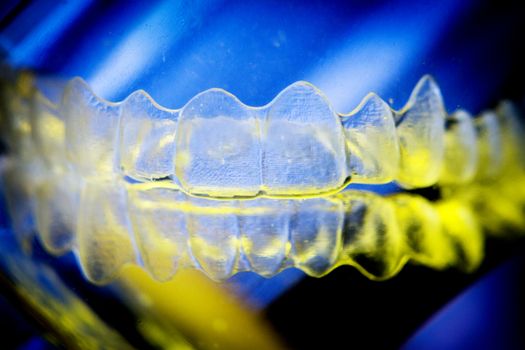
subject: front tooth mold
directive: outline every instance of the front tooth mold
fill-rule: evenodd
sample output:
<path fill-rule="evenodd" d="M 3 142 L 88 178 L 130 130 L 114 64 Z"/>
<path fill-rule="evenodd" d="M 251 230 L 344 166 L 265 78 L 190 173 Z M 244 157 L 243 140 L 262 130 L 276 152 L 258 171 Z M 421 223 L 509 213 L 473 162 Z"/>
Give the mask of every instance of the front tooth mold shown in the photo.
<path fill-rule="evenodd" d="M 334 112 L 320 91 L 310 84 L 303 82 L 298 82 L 288 87 L 278 95 L 270 105 L 262 130 L 263 153 L 262 158 L 262 180 L 264 192 L 275 195 L 311 195 L 338 189 L 346 182 L 349 177 L 346 155 L 345 137 L 339 116 Z"/>
<path fill-rule="evenodd" d="M 364 183 L 385 183 L 395 180 L 399 170 L 399 144 L 391 108 L 375 94 L 370 93 L 355 110 L 348 115 L 342 115 L 342 121 L 346 136 L 349 153 L 351 177 L 353 182 Z"/>
<path fill-rule="evenodd" d="M 269 106 L 258 108 L 247 107 L 230 94 L 220 89 L 208 90 L 196 96 L 181 110 L 176 133 L 175 180 L 185 192 L 214 197 L 254 197 L 260 194 L 275 196 L 313 195 L 338 189 L 344 185 L 348 177 L 344 132 L 339 118 L 319 91 L 306 82 L 299 82 L 282 91 Z"/>
<path fill-rule="evenodd" d="M 173 160 L 175 156 L 175 147 L 174 143 L 177 124 L 178 111 L 165 109 L 159 106 L 143 91 L 137 91 L 129 96 L 122 104 L 120 117 L 118 159 L 121 169 L 125 175 L 137 180 L 148 180 L 165 178 L 173 174 Z"/>
<path fill-rule="evenodd" d="M 419 81 L 404 108 L 395 115 L 400 148 L 400 171 L 396 180 L 403 188 L 419 188 L 434 185 L 439 179 L 443 160 L 444 148 L 444 131 L 446 114 L 440 90 L 434 80 L 429 76 L 425 76 Z"/>
<path fill-rule="evenodd" d="M 444 144 L 445 150 L 442 170 L 440 178 L 440 184 L 451 185 L 465 184 L 471 181 L 474 177 L 478 168 L 478 150 L 476 130 L 472 116 L 463 110 L 459 110 L 451 115 L 447 116 Z"/>
<path fill-rule="evenodd" d="M 501 130 L 497 115 L 494 113 L 489 111 L 481 114 L 475 120 L 475 124 L 478 136 L 477 139 L 477 145 L 479 152 L 479 157 L 478 168 L 476 176 L 479 180 L 486 179 L 495 179 L 502 169 L 503 163 L 503 159 L 502 146 L 503 146 Z"/>
<path fill-rule="evenodd" d="M 116 137 L 118 132 L 119 114 L 119 104 L 111 103 L 98 98 L 81 78 L 74 78 L 65 89 L 60 111 L 65 120 L 66 132 L 67 158 L 77 172 L 83 176 L 88 177 L 94 176 L 100 178 L 111 174 L 115 171 Z"/>
<path fill-rule="evenodd" d="M 222 197 L 245 196 L 255 196 L 261 189 L 261 147 L 259 125 L 255 111 L 244 106 L 232 95 L 222 90 L 213 89 L 204 92 L 196 96 L 181 110 L 176 135 L 175 175 L 182 189 L 190 193 Z"/>

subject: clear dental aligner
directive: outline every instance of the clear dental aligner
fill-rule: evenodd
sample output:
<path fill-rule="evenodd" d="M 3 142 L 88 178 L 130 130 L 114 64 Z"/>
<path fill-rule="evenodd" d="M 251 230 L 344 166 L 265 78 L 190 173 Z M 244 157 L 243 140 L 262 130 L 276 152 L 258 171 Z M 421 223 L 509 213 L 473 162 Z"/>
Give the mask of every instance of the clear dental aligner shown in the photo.
<path fill-rule="evenodd" d="M 27 218 L 34 218 L 40 240 L 49 251 L 58 255 L 74 248 L 88 279 L 100 283 L 110 280 L 125 263 L 141 264 L 160 280 L 169 279 L 179 268 L 196 266 L 215 279 L 224 279 L 239 271 L 254 271 L 267 277 L 293 265 L 314 276 L 321 276 L 340 265 L 354 265 L 371 278 L 383 279 L 394 275 L 408 259 L 437 268 L 457 266 L 469 271 L 478 265 L 483 254 L 482 228 L 496 231 L 501 224 L 524 228 L 522 209 L 525 197 L 523 167 L 523 146 L 520 125 L 508 102 L 474 119 L 462 110 L 446 116 L 437 85 L 426 76 L 417 85 L 406 107 L 397 113 L 372 93 L 349 115 L 336 115 L 317 89 L 306 83 L 297 83 L 284 90 L 272 103 L 259 109 L 245 106 L 225 91 L 214 89 L 200 94 L 179 111 L 160 108 L 143 92 L 136 92 L 119 104 L 98 99 L 79 79 L 70 82 L 60 103 L 54 103 L 32 88 L 30 76 L 22 75 L 15 85 L 3 85 L 2 134 L 11 152 L 3 164 L 4 187 L 9 189 L 8 204 L 21 238 L 30 228 L 24 227 Z M 439 183 L 445 198 L 434 203 L 417 196 L 401 194 L 386 198 L 360 191 L 335 192 L 351 177 L 354 182 L 381 183 L 394 179 L 408 189 Z"/>
<path fill-rule="evenodd" d="M 7 98 L 16 117 L 4 134 L 13 147 L 28 150 L 31 145 L 18 147 L 17 143 L 26 142 L 23 129 L 29 129 L 35 149 L 54 167 L 65 167 L 64 162 L 80 176 L 105 178 L 120 175 L 139 182 L 163 181 L 188 194 L 215 198 L 290 197 L 314 196 L 341 191 L 349 182 L 379 184 L 395 181 L 403 188 L 420 188 L 440 184 L 465 184 L 479 176 L 490 177 L 498 174 L 499 148 L 498 115 L 488 112 L 475 119 L 462 110 L 450 115 L 446 114 L 439 88 L 430 76 L 423 77 L 416 86 L 404 108 L 396 112 L 375 94 L 369 94 L 354 111 L 348 114 L 336 114 L 320 90 L 305 81 L 292 84 L 264 107 L 248 107 L 224 90 L 212 89 L 199 94 L 178 110 L 165 109 L 157 104 L 143 91 L 137 91 L 120 103 L 112 103 L 97 97 L 79 77 L 71 80 L 64 89 L 61 101 L 55 104 L 31 86 L 30 75 L 19 80 L 25 98 Z"/>
<path fill-rule="evenodd" d="M 376 95 L 371 93 L 350 114 L 336 114 L 322 93 L 308 82 L 298 82 L 285 89 L 268 105 L 261 107 L 248 107 L 224 90 L 212 89 L 199 94 L 178 110 L 165 109 L 157 104 L 143 91 L 137 91 L 120 103 L 112 103 L 97 97 L 79 77 L 71 80 L 64 89 L 60 103 L 53 103 L 25 82 L 26 98 L 7 98 L 16 117 L 10 124 L 14 130 L 6 130 L 15 148 L 30 152 L 23 129 L 29 129 L 37 151 L 53 167 L 69 167 L 80 176 L 104 178 L 119 175 L 140 182 L 164 181 L 187 194 L 215 198 L 291 197 L 315 196 L 339 191 L 349 183 L 381 184 L 395 181 L 405 189 L 428 187 L 437 184 L 465 184 L 479 177 L 497 176 L 500 169 L 499 117 L 490 111 L 475 119 L 462 110 L 450 115 L 446 114 L 439 88 L 429 75 L 419 81 L 403 109 L 395 111 Z"/>

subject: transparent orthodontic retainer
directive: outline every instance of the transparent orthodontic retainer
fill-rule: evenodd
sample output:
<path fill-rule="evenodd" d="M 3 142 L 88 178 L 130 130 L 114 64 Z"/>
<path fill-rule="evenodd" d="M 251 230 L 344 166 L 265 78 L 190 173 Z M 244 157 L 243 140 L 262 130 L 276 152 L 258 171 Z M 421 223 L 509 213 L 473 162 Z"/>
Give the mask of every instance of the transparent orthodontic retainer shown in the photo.
<path fill-rule="evenodd" d="M 89 281 L 102 284 L 112 279 L 124 265 L 139 264 L 160 281 L 170 280 L 177 270 L 190 266 L 203 270 L 210 278 L 223 281 L 239 271 L 251 271 L 270 277 L 288 267 L 296 267 L 313 276 L 321 276 L 341 265 L 353 265 L 372 279 L 384 279 L 395 275 L 408 260 L 440 269 L 455 265 L 469 272 L 478 266 L 483 256 L 483 232 L 504 225 L 524 227 L 519 211 L 524 199 L 522 130 L 514 108 L 507 102 L 474 118 L 462 109 L 447 116 L 438 85 L 427 75 L 420 80 L 404 108 L 396 112 L 375 94 L 368 94 L 353 112 L 338 115 L 320 91 L 307 82 L 298 82 L 287 88 L 265 107 L 248 107 L 224 90 L 212 89 L 197 95 L 179 110 L 160 107 L 142 90 L 115 104 L 99 98 L 77 77 L 64 87 L 61 100 L 53 102 L 34 86 L 32 74 L 22 73 L 3 83 L 3 98 L 8 108 L 2 115 L 3 135 L 11 154 L 3 161 L 4 181 L 12 192 L 10 203 L 12 216 L 21 218 L 17 234 L 22 242 L 28 237 L 26 216 L 35 217 L 38 236 L 47 250 L 57 255 L 74 249 Z M 406 190 L 437 186 L 442 194 L 438 201 L 430 201 L 418 195 L 403 193 L 383 197 L 369 192 L 346 188 L 348 183 L 381 184 L 393 181 Z M 507 211 L 493 209 L 494 200 Z"/>

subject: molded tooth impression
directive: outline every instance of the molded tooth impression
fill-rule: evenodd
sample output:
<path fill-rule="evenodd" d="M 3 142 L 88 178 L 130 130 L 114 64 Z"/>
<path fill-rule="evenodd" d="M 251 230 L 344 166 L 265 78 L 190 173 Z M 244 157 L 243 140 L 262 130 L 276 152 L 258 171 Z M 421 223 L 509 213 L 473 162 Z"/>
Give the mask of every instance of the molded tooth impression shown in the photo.
<path fill-rule="evenodd" d="M 392 111 L 384 101 L 371 92 L 353 112 L 346 116 L 342 116 L 342 121 L 345 131 L 350 157 L 350 165 L 352 176 L 352 181 L 363 183 L 386 183 L 395 180 L 399 170 L 399 146 Z"/>
<path fill-rule="evenodd" d="M 447 117 L 446 124 L 444 161 L 440 181 L 443 184 L 463 184 L 471 181 L 474 177 L 478 168 L 478 158 L 477 137 L 472 116 L 464 111 L 460 110 Z"/>
<path fill-rule="evenodd" d="M 453 264 L 467 272 L 473 271 L 480 265 L 483 258 L 484 250 L 484 243 L 482 227 L 479 224 L 474 213 L 468 205 L 457 200 L 450 200 L 442 201 L 435 206 L 440 219 L 442 229 L 451 242 L 450 246 L 456 249 L 456 253 L 447 248 L 450 253 L 450 257 L 449 265 Z"/>
<path fill-rule="evenodd" d="M 137 91 L 131 95 L 122 103 L 120 121 L 119 150 L 120 166 L 125 175 L 138 180 L 147 180 L 164 178 L 173 174 L 173 160 L 175 156 L 175 147 L 174 143 L 178 114 L 177 110 L 167 110 L 155 104 L 149 95 L 142 91 Z"/>
<path fill-rule="evenodd" d="M 480 179 L 490 179 L 496 177 L 502 169 L 503 164 L 502 141 L 502 137 L 499 123 L 497 115 L 492 112 L 484 112 L 475 119 L 475 125 L 478 133 L 477 144 L 479 152 L 479 160 L 477 176 Z"/>
<path fill-rule="evenodd" d="M 261 199 L 240 202 L 242 212 L 246 214 L 239 217 L 239 222 L 241 233 L 241 246 L 247 260 L 253 271 L 263 276 L 273 276 L 282 269 L 289 250 L 290 227 L 295 210 L 295 206 L 293 201 L 284 199 L 277 202 L 275 200 L 260 198 Z"/>
<path fill-rule="evenodd" d="M 331 271 L 338 259 L 341 247 L 344 216 L 343 202 L 328 198 L 314 198 L 298 202 L 297 212 L 299 215 L 294 216 L 290 230 L 291 250 L 290 254 L 295 266 L 312 276 L 321 276 Z"/>
<path fill-rule="evenodd" d="M 69 171 L 66 159 L 65 127 L 63 117 L 59 112 L 60 108 L 38 92 L 36 92 L 33 101 L 33 113 L 31 117 L 31 135 L 34 142 L 34 148 L 38 158 L 34 163 L 46 169 L 41 176 L 34 180 L 34 192 L 36 204 L 35 216 L 39 237 L 46 249 L 55 254 L 61 254 L 70 250 L 73 246 L 79 198 L 77 178 Z"/>
<path fill-rule="evenodd" d="M 525 132 L 523 126 L 520 122 L 518 112 L 512 103 L 508 101 L 504 101 L 498 105 L 496 111 L 500 127 L 502 143 L 502 159 L 504 170 L 522 171 L 525 170 L 525 148 L 525 140 L 524 136 Z"/>
<path fill-rule="evenodd" d="M 290 86 L 280 93 L 270 105 L 262 134 L 263 147 L 262 170 L 263 186 L 266 193 L 274 195 L 293 195 L 299 193 L 306 195 L 316 194 L 340 188 L 349 176 L 347 168 L 344 132 L 339 117 L 332 109 L 321 92 L 310 84 L 303 82 L 299 82 Z"/>
<path fill-rule="evenodd" d="M 27 125 L 17 120 L 6 120 L 14 135 L 5 135 L 10 147 L 17 147 L 1 165 L 7 188 L 9 209 L 21 235 L 34 229 L 26 225 L 35 216 L 40 239 L 47 250 L 57 255 L 74 248 L 87 278 L 99 284 L 110 280 L 124 264 L 142 264 L 157 280 L 169 280 L 180 268 L 197 267 L 214 279 L 223 280 L 240 271 L 253 271 L 269 277 L 288 267 L 296 267 L 313 276 L 321 276 L 341 265 L 353 265 L 370 278 L 383 280 L 396 274 L 407 260 L 441 269 L 454 265 L 470 272 L 478 266 L 483 256 L 482 230 L 494 232 L 502 228 L 523 229 L 525 200 L 524 150 L 520 123 L 506 104 L 475 119 L 461 110 L 446 118 L 440 92 L 431 77 L 421 79 L 404 109 L 395 113 L 377 95 L 369 94 L 352 114 L 338 116 L 319 91 L 306 82 L 295 83 L 280 94 L 269 105 L 258 108 L 247 107 L 225 91 L 214 88 L 195 97 L 181 111 L 158 107 L 145 92 L 136 92 L 119 105 L 99 99 L 78 78 L 69 84 L 59 107 L 37 93 L 7 107 L 19 109 L 8 116 L 15 119 L 33 106 Z M 409 188 L 434 185 L 439 178 L 443 198 L 433 203 L 415 195 L 401 194 L 385 197 L 362 191 L 329 192 L 340 189 L 350 177 L 358 183 L 382 183 L 394 180 Z M 271 197 L 288 196 L 294 198 L 262 198 L 260 194 Z"/>
<path fill-rule="evenodd" d="M 244 106 L 232 95 L 220 89 L 213 89 L 204 92 L 193 98 L 181 111 L 177 130 L 176 139 L 175 174 L 182 188 L 190 193 L 222 197 L 245 196 L 254 196 L 261 190 L 261 151 L 259 131 L 259 123 L 253 109 L 249 109 Z"/>
<path fill-rule="evenodd" d="M 31 120 L 32 126 L 31 130 L 35 145 L 35 149 L 50 168 L 57 167 L 62 170 L 65 166 L 66 151 L 65 138 L 65 125 L 56 105 L 47 100 L 44 96 L 37 92 L 34 98 L 34 107 Z"/>
<path fill-rule="evenodd" d="M 69 173 L 64 173 L 59 177 L 48 177 L 43 179 L 41 183 L 37 186 L 35 193 L 36 209 L 36 221 L 39 237 L 46 249 L 54 254 L 62 254 L 72 249 L 74 242 L 74 234 L 76 230 L 76 221 L 79 202 L 78 193 L 78 184 L 75 178 Z"/>
<path fill-rule="evenodd" d="M 438 86 L 430 76 L 425 76 L 417 84 L 408 102 L 403 109 L 396 114 L 396 122 L 401 154 L 400 161 L 400 171 L 396 181 L 405 188 L 414 188 L 431 186 L 437 182 L 441 172 L 444 150 L 444 128 L 446 115 L 440 90 Z"/>
<path fill-rule="evenodd" d="M 131 222 L 138 246 L 145 266 L 155 278 L 161 281 L 169 280 L 175 273 L 180 266 L 189 265 L 188 258 L 188 238 L 185 215 L 178 207 L 186 205 L 185 196 L 181 192 L 170 189 L 162 188 L 139 189 L 134 186 L 129 186 L 129 192 L 128 203 Z"/>
<path fill-rule="evenodd" d="M 395 212 L 395 208 L 390 201 L 372 193 L 351 191 L 342 193 L 345 204 L 345 220 L 343 228 L 343 245 L 339 264 L 348 264 L 356 266 L 359 270 L 369 278 L 382 280 L 391 277 L 397 273 L 405 263 L 407 259 L 404 239 L 400 233 Z"/>
<path fill-rule="evenodd" d="M 79 258 L 84 271 L 88 279 L 100 283 L 106 282 L 116 275 L 124 264 L 136 262 L 135 250 L 130 231 L 130 226 L 126 201 L 126 191 L 123 183 L 119 181 L 87 181 L 82 191 L 77 226 L 77 246 Z"/>
<path fill-rule="evenodd" d="M 407 242 L 409 248 L 412 252 L 413 259 L 419 263 L 439 269 L 445 268 L 449 263 L 453 263 L 454 252 L 450 248 L 452 245 L 442 229 L 439 215 L 432 205 L 426 200 L 418 196 L 407 194 L 399 194 L 392 197 L 396 203 L 395 208 L 400 229 Z"/>
<path fill-rule="evenodd" d="M 66 129 L 67 156 L 77 172 L 83 176 L 95 176 L 99 178 L 103 176 L 114 172 L 115 142 L 118 129 L 119 115 L 119 104 L 110 103 L 98 98 L 90 89 L 85 82 L 77 77 L 69 83 L 65 90 L 61 108 L 61 112 L 64 117 Z"/>
<path fill-rule="evenodd" d="M 187 227 L 190 238 L 190 245 L 192 253 L 198 264 L 211 278 L 218 280 L 223 280 L 233 275 L 236 271 L 234 270 L 238 256 L 240 237 L 238 218 L 235 212 L 238 207 L 238 203 L 234 201 L 226 201 L 223 206 L 218 206 L 206 199 L 194 198 L 189 197 L 188 199 L 194 208 L 186 213 Z"/>

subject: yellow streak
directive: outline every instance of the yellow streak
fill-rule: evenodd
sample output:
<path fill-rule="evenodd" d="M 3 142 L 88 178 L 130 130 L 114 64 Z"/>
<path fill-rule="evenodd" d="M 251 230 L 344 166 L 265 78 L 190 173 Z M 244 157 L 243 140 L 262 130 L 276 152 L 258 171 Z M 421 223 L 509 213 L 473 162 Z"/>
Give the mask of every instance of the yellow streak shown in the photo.
<path fill-rule="evenodd" d="M 172 328 L 182 330 L 199 349 L 244 349 L 248 346 L 254 349 L 280 349 L 284 348 L 266 322 L 258 315 L 242 304 L 221 285 L 211 281 L 198 271 L 185 270 L 178 273 L 174 279 L 168 282 L 161 283 L 153 279 L 143 270 L 135 266 L 130 266 L 123 270 L 117 283 L 129 297 L 134 307 L 139 313 L 162 321 L 160 326 L 167 335 Z"/>

